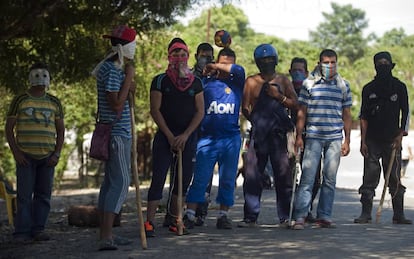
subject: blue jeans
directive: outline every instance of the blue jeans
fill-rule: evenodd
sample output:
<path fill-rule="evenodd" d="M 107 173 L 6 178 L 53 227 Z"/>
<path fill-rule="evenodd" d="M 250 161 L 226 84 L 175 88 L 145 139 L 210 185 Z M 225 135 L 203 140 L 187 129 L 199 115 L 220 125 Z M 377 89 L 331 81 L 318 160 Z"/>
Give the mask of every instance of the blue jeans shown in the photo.
<path fill-rule="evenodd" d="M 307 138 L 303 156 L 301 180 L 297 191 L 295 203 L 295 210 L 294 217 L 297 219 L 306 217 L 309 211 L 311 205 L 312 191 L 315 179 L 315 176 L 318 170 L 319 162 L 322 154 L 323 159 L 322 176 L 323 177 L 317 210 L 317 218 L 330 221 L 332 215 L 332 211 L 335 193 L 336 179 L 337 171 L 339 166 L 341 153 L 341 140 L 320 140 L 308 139 Z"/>
<path fill-rule="evenodd" d="M 219 184 L 216 202 L 219 204 L 230 207 L 234 205 L 234 190 L 237 173 L 241 140 L 240 134 L 225 138 L 216 139 L 209 137 L 204 137 L 200 139 L 197 146 L 196 163 L 196 167 L 192 183 L 187 195 L 187 202 L 194 203 L 200 203 L 205 202 L 205 193 L 213 174 L 215 164 L 218 163 L 219 167 Z"/>
<path fill-rule="evenodd" d="M 17 186 L 17 211 L 15 221 L 15 227 L 14 236 L 19 236 L 30 237 L 44 230 L 50 211 L 50 203 L 54 177 L 54 168 L 47 165 L 49 157 L 39 160 L 25 156 L 29 163 L 27 166 L 16 164 Z"/>

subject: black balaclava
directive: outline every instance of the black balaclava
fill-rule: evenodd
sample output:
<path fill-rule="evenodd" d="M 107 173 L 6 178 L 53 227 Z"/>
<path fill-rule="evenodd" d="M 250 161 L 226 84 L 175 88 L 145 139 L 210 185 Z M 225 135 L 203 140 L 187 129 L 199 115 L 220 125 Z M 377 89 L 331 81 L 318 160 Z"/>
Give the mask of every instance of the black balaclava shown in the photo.
<path fill-rule="evenodd" d="M 394 93 L 394 91 L 392 83 L 392 69 L 394 68 L 395 64 L 396 63 L 392 63 L 392 58 L 390 53 L 386 51 L 382 51 L 374 55 L 374 61 L 375 69 L 377 73 L 375 77 L 376 88 L 378 89 L 377 94 L 382 97 L 387 99 L 388 97 Z M 378 61 L 382 59 L 384 59 L 388 60 L 390 64 L 377 64 L 377 60 Z"/>
<path fill-rule="evenodd" d="M 275 69 L 277 64 L 277 61 L 275 57 L 270 58 L 268 57 L 264 58 L 262 58 L 256 59 L 256 64 L 260 72 L 264 74 L 271 74 L 275 73 Z"/>
<path fill-rule="evenodd" d="M 376 79 L 385 80 L 389 80 L 391 77 L 392 79 L 392 70 L 396 64 L 392 63 L 392 58 L 390 53 L 386 51 L 381 51 L 383 52 L 378 52 L 378 53 L 374 55 L 374 62 L 376 73 L 377 71 Z M 378 65 L 376 64 L 379 59 L 384 59 L 388 60 L 390 64 L 380 64 Z"/>

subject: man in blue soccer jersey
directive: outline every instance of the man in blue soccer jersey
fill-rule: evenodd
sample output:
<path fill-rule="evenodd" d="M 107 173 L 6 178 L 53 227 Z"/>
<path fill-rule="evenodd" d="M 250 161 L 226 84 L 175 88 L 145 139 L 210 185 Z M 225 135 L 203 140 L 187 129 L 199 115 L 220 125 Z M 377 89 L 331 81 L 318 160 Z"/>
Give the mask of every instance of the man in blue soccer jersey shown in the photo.
<path fill-rule="evenodd" d="M 195 213 L 198 203 L 205 202 L 205 192 L 213 173 L 215 164 L 218 163 L 219 167 L 219 187 L 216 202 L 220 204 L 220 208 L 218 214 L 216 227 L 219 229 L 231 229 L 232 225 L 231 220 L 227 216 L 229 208 L 234 204 L 234 197 L 235 179 L 237 174 L 239 154 L 241 142 L 239 123 L 239 114 L 242 97 L 245 78 L 244 68 L 235 64 L 236 58 L 234 51 L 229 48 L 223 48 L 218 55 L 217 63 L 211 63 L 206 65 L 203 73 L 206 77 L 204 81 L 205 85 L 204 90 L 205 116 L 201 124 L 200 137 L 197 147 L 195 175 L 192 184 L 187 195 L 187 208 L 184 223 L 188 229 L 194 227 Z"/>

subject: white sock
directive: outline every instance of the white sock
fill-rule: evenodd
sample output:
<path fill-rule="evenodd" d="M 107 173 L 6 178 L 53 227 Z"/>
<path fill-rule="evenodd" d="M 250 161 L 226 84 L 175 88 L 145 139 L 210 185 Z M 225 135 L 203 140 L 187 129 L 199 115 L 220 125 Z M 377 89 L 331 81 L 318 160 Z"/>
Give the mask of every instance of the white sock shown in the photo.
<path fill-rule="evenodd" d="M 218 218 L 222 217 L 223 216 L 227 216 L 228 215 L 228 211 L 223 210 L 219 210 L 218 213 Z"/>
<path fill-rule="evenodd" d="M 194 221 L 195 219 L 195 211 L 191 209 L 186 209 L 186 214 L 189 220 L 190 220 Z"/>

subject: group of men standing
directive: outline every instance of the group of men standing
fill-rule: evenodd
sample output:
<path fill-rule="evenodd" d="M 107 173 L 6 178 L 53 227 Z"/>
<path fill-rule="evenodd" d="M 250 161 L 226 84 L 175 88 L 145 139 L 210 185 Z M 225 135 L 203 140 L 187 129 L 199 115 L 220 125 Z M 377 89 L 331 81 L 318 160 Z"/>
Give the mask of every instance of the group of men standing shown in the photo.
<path fill-rule="evenodd" d="M 234 203 L 234 191 L 237 174 L 241 139 L 239 120 L 240 111 L 252 125 L 249 150 L 255 159 L 245 165 L 243 189 L 245 201 L 243 220 L 238 227 L 255 227 L 258 222 L 265 167 L 270 160 L 275 183 L 277 214 L 281 225 L 298 230 L 305 229 L 305 222 L 313 222 L 311 211 L 313 200 L 320 188 L 315 224 L 319 227 L 335 228 L 332 218 L 337 172 L 341 157 L 350 154 L 350 141 L 352 96 L 349 83 L 337 73 L 337 55 L 334 50 L 325 49 L 320 53 L 318 65 L 309 74 L 305 58 L 293 58 L 289 72 L 293 80 L 275 71 L 280 57 L 272 44 L 259 44 L 253 54 L 259 72 L 246 78 L 244 68 L 236 63 L 236 53 L 227 45 L 220 50 L 214 63 L 213 47 L 207 43 L 200 44 L 195 55 L 197 62 L 193 70 L 188 67 L 189 49 L 181 38 L 173 38 L 168 47 L 168 69 L 154 77 L 151 84 L 150 103 L 151 115 L 158 127 L 152 147 L 153 173 L 148 195 L 147 218 L 144 226 L 147 237 L 155 236 L 155 214 L 162 196 L 167 175 L 170 168 L 172 177 L 168 210 L 170 231 L 177 232 L 177 216 L 183 208 L 178 205 L 177 152 L 182 153 L 182 186 L 187 205 L 184 220 L 186 229 L 202 224 L 207 210 L 200 207 L 205 204 L 215 165 L 218 164 L 219 183 L 216 202 L 220 205 L 215 226 L 220 229 L 231 229 L 233 225 L 228 214 Z M 31 90 L 12 101 L 6 125 L 7 138 L 17 163 L 18 189 L 18 206 L 14 238 L 46 240 L 50 238 L 43 233 L 49 210 L 53 169 L 57 162 L 63 143 L 63 115 L 59 101 L 44 92 L 49 85 L 49 75 L 46 67 L 33 67 L 30 72 Z M 393 168 L 388 185 L 394 211 L 393 224 L 413 224 L 404 216 L 403 207 L 404 186 L 400 183 L 401 147 L 402 136 L 407 135 L 409 124 L 408 96 L 406 86 L 391 74 L 395 65 L 389 52 L 379 52 L 374 57 L 376 77 L 363 88 L 360 116 L 361 138 L 360 151 L 364 158 L 363 182 L 360 188 L 362 212 L 354 223 L 370 223 L 373 199 L 382 168 L 387 168 L 391 162 Z M 110 151 L 110 159 L 106 162 L 105 179 L 100 192 L 98 207 L 101 222 L 99 250 L 112 250 L 132 242 L 112 233 L 112 223 L 126 197 L 129 180 L 131 141 L 131 130 L 128 95 L 135 92 L 134 69 L 130 64 L 123 65 L 134 57 L 136 32 L 126 26 L 118 26 L 107 38 L 111 39 L 112 51 L 96 68 L 99 120 L 113 122 Z M 48 141 L 48 148 L 32 150 L 25 136 L 37 132 L 36 127 L 27 134 L 23 129 L 41 125 L 33 107 L 40 110 L 53 104 L 53 118 L 45 117 L 45 123 L 54 139 Z M 291 208 L 292 191 L 294 183 L 292 164 L 288 154 L 287 133 L 296 130 L 294 150 L 296 156 L 302 156 L 302 172 L 294 203 Z M 48 170 L 44 175 L 33 173 L 33 179 L 26 176 L 39 163 Z M 290 209 L 293 209 L 294 224 L 290 226 Z M 48 183 L 35 188 L 35 184 L 46 179 Z M 396 160 L 390 160 L 392 150 L 396 150 Z"/>
<path fill-rule="evenodd" d="M 253 54 L 259 73 L 245 78 L 244 68 L 236 63 L 236 53 L 228 46 L 221 49 L 215 63 L 211 44 L 201 43 L 195 55 L 197 62 L 193 71 L 202 82 L 204 114 L 199 127 L 190 132 L 197 136 L 197 144 L 194 151 L 195 163 L 193 171 L 182 172 L 186 175 L 194 174 L 192 181 L 186 181 L 184 187 L 187 205 L 183 223 L 188 230 L 201 223 L 199 209 L 200 204 L 205 204 L 215 165 L 218 164 L 219 185 L 216 201 L 219 205 L 216 228 L 230 230 L 233 226 L 228 214 L 229 209 L 234 203 L 234 191 L 241 140 L 239 124 L 239 110 L 252 125 L 250 137 L 250 148 L 254 153 L 253 166 L 249 161 L 245 164 L 243 190 L 245 200 L 243 221 L 238 223 L 239 227 L 256 227 L 260 211 L 260 201 L 263 188 L 263 178 L 266 165 L 270 160 L 275 181 L 277 214 L 281 225 L 298 230 L 305 229 L 305 222 L 314 223 L 317 227 L 328 228 L 336 227 L 332 217 L 337 173 L 341 156 L 347 156 L 350 151 L 350 143 L 352 94 L 349 83 L 337 73 L 337 53 L 331 49 L 324 49 L 320 54 L 318 64 L 312 72 L 308 73 L 306 58 L 296 58 L 292 60 L 290 72 L 292 80 L 276 71 L 279 56 L 276 49 L 271 44 L 259 44 Z M 403 195 L 405 188 L 399 181 L 400 156 L 395 161 L 388 161 L 393 148 L 400 154 L 402 136 L 407 133 L 408 101 L 406 86 L 393 76 L 391 71 L 394 66 L 389 52 L 380 52 L 374 56 L 374 63 L 377 74 L 374 80 L 364 87 L 360 117 L 362 138 L 361 153 L 364 157 L 364 170 L 363 183 L 360 190 L 363 213 L 354 223 L 368 223 L 371 219 L 372 199 L 379 181 L 381 169 L 379 160 L 385 169 L 389 162 L 394 164 L 393 174 L 390 178 L 389 190 L 393 198 L 394 213 L 393 224 L 411 224 L 410 220 L 406 219 L 403 212 Z M 297 184 L 292 174 L 293 168 L 288 155 L 287 133 L 296 129 L 295 152 L 302 157 L 302 172 L 294 204 L 293 225 L 288 226 L 293 184 Z M 147 215 L 146 230 L 148 236 L 155 236 L 153 216 Z M 312 203 L 320 189 L 315 219 L 311 213 Z M 170 223 L 170 230 L 175 232 L 174 214 Z M 181 111 L 180 103 L 174 101 L 176 109 Z M 189 67 L 185 61 L 179 67 Z M 168 167 L 164 167 L 163 175 L 167 174 Z M 172 194 L 176 187 L 173 181 Z M 374 141 L 379 137 L 385 141 Z M 384 111 L 388 116 L 381 116 Z"/>

